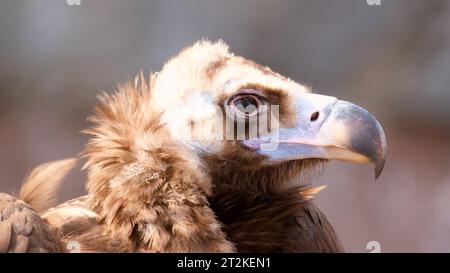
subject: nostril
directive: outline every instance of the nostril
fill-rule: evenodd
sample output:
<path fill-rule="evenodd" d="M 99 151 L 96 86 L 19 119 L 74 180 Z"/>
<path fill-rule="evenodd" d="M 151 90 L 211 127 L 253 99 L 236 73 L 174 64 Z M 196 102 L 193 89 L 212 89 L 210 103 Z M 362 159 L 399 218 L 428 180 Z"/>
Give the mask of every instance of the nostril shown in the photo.
<path fill-rule="evenodd" d="M 319 117 L 319 112 L 315 112 L 311 115 L 310 120 L 312 121 L 316 121 Z"/>

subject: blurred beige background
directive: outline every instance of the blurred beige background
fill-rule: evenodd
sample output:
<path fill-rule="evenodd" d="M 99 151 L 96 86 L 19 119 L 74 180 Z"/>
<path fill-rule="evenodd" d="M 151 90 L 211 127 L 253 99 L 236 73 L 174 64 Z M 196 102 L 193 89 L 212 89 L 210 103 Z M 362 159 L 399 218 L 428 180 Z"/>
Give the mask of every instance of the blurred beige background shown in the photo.
<path fill-rule="evenodd" d="M 317 177 L 313 183 L 330 185 L 318 197 L 318 202 L 336 228 L 348 252 L 366 252 L 367 241 L 379 241 L 383 252 L 450 252 L 450 0 L 381 0 L 381 6 L 368 6 L 365 0 L 234 0 L 230 1 L 208 0 L 161 0 L 157 1 L 81 0 L 81 6 L 68 6 L 65 0 L 1 0 L 0 6 L 0 191 L 10 192 L 18 189 L 27 170 L 42 162 L 73 156 L 81 151 L 87 138 L 78 132 L 88 126 L 86 119 L 96 102 L 95 96 L 102 90 L 112 91 L 117 83 L 131 78 L 141 69 L 148 72 L 159 70 L 165 60 L 186 46 L 201 38 L 224 39 L 236 53 L 252 59 L 313 88 L 316 92 L 336 96 L 362 105 L 374 114 L 385 127 L 390 150 L 385 170 L 380 179 L 373 183 L 372 167 L 336 162 L 329 163 L 323 175 Z M 83 194 L 84 173 L 77 171 L 64 185 L 61 201 Z"/>

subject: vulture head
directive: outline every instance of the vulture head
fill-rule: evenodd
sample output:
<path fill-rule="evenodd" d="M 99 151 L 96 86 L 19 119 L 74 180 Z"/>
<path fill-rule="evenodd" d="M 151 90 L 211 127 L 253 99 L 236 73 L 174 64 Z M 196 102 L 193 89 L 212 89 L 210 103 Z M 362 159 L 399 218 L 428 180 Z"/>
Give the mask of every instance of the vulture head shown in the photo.
<path fill-rule="evenodd" d="M 134 82 L 121 86 L 114 95 L 104 95 L 95 115 L 90 118 L 95 125 L 85 132 L 93 135 L 83 154 L 87 157 L 89 207 L 99 217 L 95 221 L 115 234 L 120 233 L 138 249 L 165 251 L 232 251 L 235 244 L 238 251 L 341 251 L 342 247 L 333 236 L 334 232 L 324 217 L 307 202 L 318 189 L 306 187 L 299 177 L 318 163 L 333 159 L 363 163 L 374 162 L 376 178 L 381 172 L 385 161 L 386 141 L 382 128 L 373 116 L 363 108 L 335 98 L 311 93 L 310 89 L 249 60 L 232 54 L 224 43 L 202 41 L 184 50 L 165 64 L 160 72 L 152 74 L 149 82 L 140 74 Z M 293 225 L 303 217 L 310 219 L 298 225 Z M 92 238 L 85 235 L 87 244 L 92 244 Z M 89 248 L 96 250 L 103 242 Z"/>
<path fill-rule="evenodd" d="M 349 102 L 332 97 L 312 93 L 310 89 L 261 65 L 229 52 L 227 45 L 221 42 L 213 43 L 202 41 L 184 50 L 177 56 L 168 61 L 160 72 L 156 74 L 152 91 L 155 100 L 163 113 L 162 120 L 170 130 L 172 137 L 180 140 L 204 162 L 213 180 L 240 188 L 262 190 L 267 192 L 276 191 L 289 185 L 292 178 L 308 168 L 326 160 L 333 159 L 362 163 L 372 162 L 375 167 L 375 178 L 379 176 L 384 166 L 386 151 L 386 139 L 382 128 L 376 119 L 365 109 Z"/>

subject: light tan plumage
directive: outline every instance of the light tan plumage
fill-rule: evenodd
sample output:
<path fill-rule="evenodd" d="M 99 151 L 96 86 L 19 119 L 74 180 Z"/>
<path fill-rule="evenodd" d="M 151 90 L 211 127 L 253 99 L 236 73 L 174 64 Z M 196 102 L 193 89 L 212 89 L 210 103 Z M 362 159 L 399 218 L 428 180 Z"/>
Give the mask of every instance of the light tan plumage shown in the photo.
<path fill-rule="evenodd" d="M 115 95 L 105 95 L 101 97 L 102 105 L 96 109 L 96 114 L 89 120 L 96 125 L 85 132 L 93 136 L 82 156 L 89 158 L 85 166 L 88 171 L 88 197 L 63 205 L 44 214 L 44 218 L 50 221 L 65 242 L 76 241 L 81 244 L 81 251 L 134 252 L 138 251 L 161 252 L 230 252 L 234 250 L 233 245 L 227 241 L 219 223 L 208 205 L 207 198 L 212 192 L 212 184 L 208 176 L 201 171 L 200 163 L 192 153 L 172 139 L 160 119 L 161 114 L 152 106 L 150 87 L 142 74 L 133 83 L 121 87 Z M 67 233 L 67 224 L 72 227 Z"/>

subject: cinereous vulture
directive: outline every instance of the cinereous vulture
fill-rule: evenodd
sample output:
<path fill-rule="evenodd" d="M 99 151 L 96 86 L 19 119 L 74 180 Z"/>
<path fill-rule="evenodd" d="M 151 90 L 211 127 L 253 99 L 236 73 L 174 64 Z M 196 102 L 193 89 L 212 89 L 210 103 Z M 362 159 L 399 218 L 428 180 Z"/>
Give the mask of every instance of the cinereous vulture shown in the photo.
<path fill-rule="evenodd" d="M 323 187 L 313 187 L 302 180 L 306 173 L 332 159 L 374 164 L 376 178 L 380 175 L 384 165 L 387 147 L 384 132 L 377 120 L 366 110 L 354 104 L 328 96 L 312 93 L 311 89 L 252 61 L 231 53 L 223 42 L 200 41 L 169 60 L 159 72 L 146 77 L 141 73 L 134 80 L 120 86 L 115 93 L 101 95 L 101 102 L 89 120 L 94 125 L 85 132 L 92 136 L 80 156 L 87 159 L 85 166 L 88 174 L 87 195 L 48 209 L 57 191 L 60 180 L 74 164 L 74 160 L 66 160 L 42 166 L 31 173 L 18 198 L 4 194 L 0 196 L 0 252 L 51 252 L 68 251 L 67 244 L 76 245 L 79 252 L 342 252 L 343 248 L 332 227 L 323 214 L 312 202 L 313 196 Z"/>

